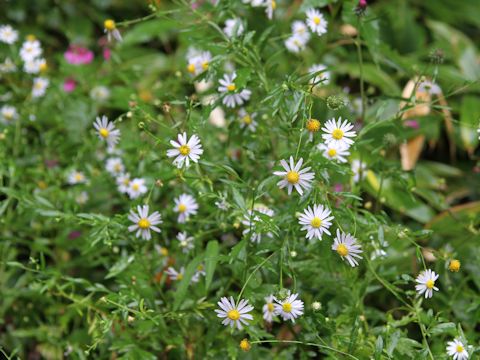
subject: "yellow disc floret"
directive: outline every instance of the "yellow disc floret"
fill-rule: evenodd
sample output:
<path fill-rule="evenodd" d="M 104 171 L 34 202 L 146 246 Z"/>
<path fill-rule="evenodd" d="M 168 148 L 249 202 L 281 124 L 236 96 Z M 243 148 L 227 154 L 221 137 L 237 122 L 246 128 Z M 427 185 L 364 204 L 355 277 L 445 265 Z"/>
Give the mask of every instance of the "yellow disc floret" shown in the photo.
<path fill-rule="evenodd" d="M 190 153 L 190 147 L 187 145 L 182 145 L 181 147 L 180 145 L 179 151 L 181 155 L 186 156 Z"/>
<path fill-rule="evenodd" d="M 320 123 L 318 120 L 314 119 L 311 119 L 307 121 L 306 126 L 307 130 L 311 132 L 318 132 L 320 129 Z"/>
<path fill-rule="evenodd" d="M 228 310 L 227 317 L 230 319 L 235 321 L 239 319 L 240 318 L 240 314 L 238 310 L 237 309 L 233 309 L 229 311 Z"/>
<path fill-rule="evenodd" d="M 236 90 L 236 88 L 235 84 L 231 84 L 227 85 L 228 92 L 229 91 L 231 92 Z"/>
<path fill-rule="evenodd" d="M 317 16 L 313 17 L 313 22 L 317 25 L 319 25 L 321 21 L 322 20 L 318 17 Z"/>
<path fill-rule="evenodd" d="M 460 261 L 456 259 L 452 259 L 449 264 L 449 270 L 453 272 L 458 272 L 460 269 L 461 265 Z"/>
<path fill-rule="evenodd" d="M 334 149 L 329 149 L 328 152 L 327 152 L 330 157 L 334 157 L 337 153 L 338 152 Z"/>
<path fill-rule="evenodd" d="M 292 308 L 292 307 L 291 303 L 287 303 L 289 302 L 285 303 L 282 306 L 282 308 L 284 312 L 289 312 L 287 313 L 291 312 Z"/>
<path fill-rule="evenodd" d="M 187 66 L 187 70 L 188 72 L 193 74 L 194 72 L 195 74 L 195 65 L 192 63 L 191 63 Z"/>
<path fill-rule="evenodd" d="M 464 350 L 463 346 L 459 344 L 456 346 L 456 352 L 458 353 L 462 353 Z"/>
<path fill-rule="evenodd" d="M 339 255 L 343 257 L 347 256 L 348 254 L 348 248 L 343 244 L 339 244 L 336 250 Z"/>
<path fill-rule="evenodd" d="M 245 351 L 246 352 L 250 350 L 251 348 L 251 346 L 248 340 L 247 339 L 243 339 L 242 341 L 241 339 L 240 346 L 239 344 L 241 350 Z"/>
<path fill-rule="evenodd" d="M 99 134 L 104 138 L 107 138 L 109 135 L 109 130 L 106 129 L 106 128 L 102 128 L 99 130 Z"/>
<path fill-rule="evenodd" d="M 299 182 L 300 176 L 298 172 L 294 171 L 289 171 L 286 176 L 286 180 L 291 184 L 296 184 Z"/>
<path fill-rule="evenodd" d="M 426 281 L 426 284 L 425 284 L 428 289 L 432 289 L 433 288 L 435 284 L 434 280 L 433 280 L 430 279 Z"/>
<path fill-rule="evenodd" d="M 144 229 L 148 229 L 150 226 L 150 221 L 146 218 L 141 218 L 138 223 L 139 228 Z"/>
<path fill-rule="evenodd" d="M 322 224 L 322 220 L 320 218 L 316 217 L 314 217 L 311 221 L 310 223 L 312 227 L 317 228 L 319 228 Z"/>
<path fill-rule="evenodd" d="M 273 312 L 274 311 L 274 307 L 273 303 L 268 303 L 267 306 L 267 308 L 269 312 Z"/>
<path fill-rule="evenodd" d="M 178 207 L 178 211 L 181 213 L 185 212 L 187 209 L 186 205 L 184 204 L 179 204 Z"/>
<path fill-rule="evenodd" d="M 342 138 L 344 134 L 344 132 L 340 129 L 335 129 L 332 133 L 332 137 L 337 140 L 343 139 Z"/>
<path fill-rule="evenodd" d="M 104 28 L 109 31 L 111 31 L 115 29 L 116 27 L 115 21 L 111 19 L 108 19 L 104 21 Z"/>

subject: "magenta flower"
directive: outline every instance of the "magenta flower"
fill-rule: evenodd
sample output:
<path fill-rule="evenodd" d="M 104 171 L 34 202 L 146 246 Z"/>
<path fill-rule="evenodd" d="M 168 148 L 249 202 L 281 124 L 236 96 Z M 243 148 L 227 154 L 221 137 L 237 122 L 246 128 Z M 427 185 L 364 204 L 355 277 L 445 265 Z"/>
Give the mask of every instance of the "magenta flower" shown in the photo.
<path fill-rule="evenodd" d="M 108 47 L 104 47 L 106 48 L 103 48 L 103 57 L 105 61 L 109 61 L 111 57 L 111 51 Z"/>
<path fill-rule="evenodd" d="M 419 122 L 416 120 L 408 120 L 404 121 L 404 126 L 409 127 L 413 129 L 419 129 Z"/>
<path fill-rule="evenodd" d="M 77 85 L 75 80 L 72 78 L 66 78 L 63 84 L 63 90 L 68 93 L 72 92 L 75 90 L 76 86 Z"/>
<path fill-rule="evenodd" d="M 88 64 L 92 62 L 94 58 L 93 52 L 88 49 L 78 45 L 71 45 L 68 49 L 64 54 L 64 56 L 67 62 L 74 65 L 79 65 Z"/>

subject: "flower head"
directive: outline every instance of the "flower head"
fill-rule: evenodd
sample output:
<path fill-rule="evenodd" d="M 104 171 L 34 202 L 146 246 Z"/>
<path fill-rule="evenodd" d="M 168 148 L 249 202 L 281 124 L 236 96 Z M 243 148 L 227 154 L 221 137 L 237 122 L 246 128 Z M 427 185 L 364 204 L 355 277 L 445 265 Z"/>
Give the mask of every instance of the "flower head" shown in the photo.
<path fill-rule="evenodd" d="M 348 148 L 345 148 L 344 145 L 340 144 L 336 142 L 331 142 L 328 144 L 319 144 L 317 147 L 323 154 L 324 157 L 330 160 L 334 160 L 343 163 L 347 162 L 347 158 L 350 154 Z"/>
<path fill-rule="evenodd" d="M 68 174 L 67 181 L 70 185 L 80 184 L 85 183 L 87 182 L 87 178 L 85 177 L 84 173 L 79 171 L 73 170 Z"/>
<path fill-rule="evenodd" d="M 254 309 L 252 305 L 248 305 L 248 300 L 241 299 L 237 306 L 232 296 L 229 300 L 227 297 L 222 297 L 218 303 L 218 306 L 221 308 L 215 310 L 219 318 L 223 318 L 222 324 L 226 326 L 237 327 L 240 331 L 243 327 L 243 325 L 248 325 L 247 320 L 253 320 L 253 316 L 249 313 Z"/>
<path fill-rule="evenodd" d="M 129 182 L 128 187 L 127 193 L 131 199 L 135 199 L 144 194 L 148 191 L 147 187 L 145 185 L 145 180 L 142 178 L 135 178 Z"/>
<path fill-rule="evenodd" d="M 350 234 L 341 233 L 337 228 L 336 237 L 332 246 L 332 250 L 336 251 L 340 255 L 343 260 L 347 260 L 349 264 L 353 267 L 358 266 L 358 259 L 362 259 L 361 253 L 363 252 L 360 245 L 358 244 L 356 239 Z"/>
<path fill-rule="evenodd" d="M 458 272 L 460 269 L 461 265 L 460 261 L 456 259 L 451 259 L 453 260 L 450 260 L 448 268 L 451 272 Z"/>
<path fill-rule="evenodd" d="M 310 239 L 315 238 L 322 240 L 323 233 L 331 234 L 328 229 L 332 224 L 331 222 L 334 218 L 331 214 L 330 210 L 322 205 L 318 205 L 314 204 L 313 209 L 309 206 L 299 218 L 299 224 L 302 225 L 302 230 L 307 230 L 306 238 L 310 240 Z"/>
<path fill-rule="evenodd" d="M 257 228 L 257 224 L 262 222 L 261 218 L 255 214 L 257 212 L 270 217 L 274 216 L 274 211 L 264 206 L 255 206 L 254 210 L 249 210 L 247 215 L 246 213 L 241 223 L 245 226 L 245 230 L 243 231 L 243 235 L 246 235 L 252 232 L 251 238 L 250 238 L 252 242 L 260 243 L 263 234 Z M 266 235 L 271 238 L 274 236 L 271 232 L 267 232 Z"/>
<path fill-rule="evenodd" d="M 137 208 L 137 213 L 131 210 L 127 218 L 135 224 L 128 226 L 128 231 L 132 232 L 136 231 L 136 237 L 141 238 L 145 240 L 151 240 L 151 230 L 152 230 L 160 234 L 161 230 L 155 225 L 161 224 L 162 222 L 160 214 L 156 211 L 149 215 L 149 205 L 140 206 L 140 204 Z"/>
<path fill-rule="evenodd" d="M 296 165 L 293 158 L 291 155 L 289 165 L 286 160 L 282 159 L 280 162 L 285 171 L 275 171 L 273 174 L 284 178 L 276 184 L 281 188 L 288 187 L 288 194 L 290 195 L 294 187 L 301 196 L 303 193 L 303 189 L 308 189 L 311 187 L 311 183 L 314 178 L 314 173 L 309 171 L 311 167 L 301 168 L 303 162 L 303 158 L 300 158 Z"/>
<path fill-rule="evenodd" d="M 0 120 L 3 124 L 7 125 L 18 119 L 18 113 L 15 107 L 10 105 L 3 105 L 1 109 L 0 110 Z"/>
<path fill-rule="evenodd" d="M 311 74 L 316 74 L 310 81 L 311 86 L 312 85 L 325 85 L 329 84 L 330 80 L 330 72 L 325 70 L 327 70 L 327 66 L 326 66 L 322 64 L 314 64 L 308 69 L 308 73 Z"/>
<path fill-rule="evenodd" d="M 430 269 L 426 269 L 428 270 L 423 271 L 419 274 L 415 280 L 417 284 L 415 287 L 419 295 L 425 294 L 425 298 L 431 298 L 433 295 L 433 290 L 438 291 L 439 289 L 435 286 L 435 282 L 438 278 L 440 276 Z"/>
<path fill-rule="evenodd" d="M 292 320 L 290 321 L 295 322 L 295 319 L 303 314 L 304 304 L 302 300 L 297 300 L 298 294 L 290 294 L 290 291 L 287 297 L 282 300 L 275 299 L 276 303 L 275 305 L 275 310 L 276 314 L 280 315 L 284 321 Z"/>
<path fill-rule="evenodd" d="M 18 38 L 18 33 L 14 28 L 9 25 L 3 25 L 1 26 L 0 27 L 0 42 L 3 42 L 11 45 L 12 44 L 16 42 Z"/>
<path fill-rule="evenodd" d="M 293 53 L 298 53 L 304 50 L 308 41 L 307 37 L 294 34 L 290 36 L 290 37 L 286 39 L 284 43 L 287 50 Z"/>
<path fill-rule="evenodd" d="M 469 355 L 466 349 L 466 346 L 458 339 L 454 339 L 453 341 L 449 341 L 447 344 L 447 348 L 446 348 L 448 355 L 453 357 L 454 360 L 464 360 L 468 359 Z"/>
<path fill-rule="evenodd" d="M 187 59 L 188 63 L 187 66 L 187 70 L 191 75 L 196 76 L 202 73 L 207 70 L 208 70 L 212 56 L 209 51 L 204 51 L 200 52 L 192 48 L 187 54 Z"/>
<path fill-rule="evenodd" d="M 354 142 L 351 138 L 356 136 L 356 132 L 352 130 L 354 126 L 347 121 L 349 120 L 344 120 L 342 124 L 342 118 L 339 118 L 336 122 L 334 118 L 327 121 L 322 129 L 326 133 L 321 135 L 327 145 L 332 142 L 342 146 L 346 148 L 350 147 Z"/>
<path fill-rule="evenodd" d="M 238 113 L 241 122 L 240 127 L 243 128 L 247 128 L 249 131 L 254 132 L 256 131 L 256 128 L 258 124 L 255 120 L 256 114 L 257 113 L 249 113 L 243 108 L 241 108 Z"/>
<path fill-rule="evenodd" d="M 119 175 L 118 175 L 116 179 L 116 182 L 118 187 L 118 191 L 121 193 L 128 193 L 129 185 L 131 180 L 130 178 L 130 174 L 128 173 L 123 173 Z"/>
<path fill-rule="evenodd" d="M 33 37 L 29 37 L 22 45 L 21 49 L 20 50 L 20 55 L 22 59 L 24 62 L 29 61 L 35 59 L 41 55 L 42 53 L 42 49 L 39 41 L 37 40 Z"/>
<path fill-rule="evenodd" d="M 108 19 L 104 21 L 104 31 L 107 35 L 108 42 L 112 40 L 112 38 L 119 42 L 123 41 L 122 40 L 122 37 L 118 29 L 117 29 L 115 21 L 111 19 Z"/>
<path fill-rule="evenodd" d="M 238 18 L 232 18 L 234 19 L 229 19 L 225 21 L 225 26 L 223 30 L 227 37 L 231 38 L 240 36 L 244 31 L 244 27 L 241 20 Z"/>
<path fill-rule="evenodd" d="M 93 52 L 87 48 L 83 47 L 79 45 L 71 45 L 64 54 L 64 58 L 69 64 L 78 65 L 88 64 L 92 62 L 94 58 Z"/>
<path fill-rule="evenodd" d="M 184 164 L 187 168 L 190 164 L 190 160 L 197 163 L 200 157 L 203 152 L 202 146 L 199 139 L 196 135 L 192 135 L 188 141 L 186 131 L 182 134 L 178 134 L 177 141 L 171 140 L 170 143 L 174 148 L 167 151 L 167 157 L 176 157 L 173 162 L 180 169 Z"/>
<path fill-rule="evenodd" d="M 189 237 L 186 232 L 181 232 L 177 234 L 177 240 L 179 241 L 179 245 L 182 250 L 183 253 L 187 253 L 194 248 L 194 242 L 193 244 L 194 239 L 193 237 Z"/>
<path fill-rule="evenodd" d="M 168 268 L 165 272 L 169 277 L 170 280 L 175 281 L 180 281 L 183 279 L 184 275 L 184 267 L 182 267 L 181 266 L 180 271 L 177 272 L 174 267 L 168 267 Z"/>
<path fill-rule="evenodd" d="M 119 141 L 120 135 L 120 130 L 116 129 L 114 123 L 108 120 L 109 119 L 105 116 L 97 117 L 94 123 L 94 127 L 97 131 L 100 140 L 107 142 L 108 145 L 115 145 Z"/>
<path fill-rule="evenodd" d="M 106 162 L 106 170 L 113 176 L 118 176 L 124 173 L 125 168 L 123 164 L 122 159 L 118 157 L 114 157 L 116 158 L 109 158 Z"/>
<path fill-rule="evenodd" d="M 182 194 L 174 200 L 175 204 L 174 211 L 179 213 L 178 220 L 179 223 L 185 223 L 190 215 L 196 214 L 198 209 L 198 204 L 195 199 L 195 198 L 188 194 Z"/>
<path fill-rule="evenodd" d="M 38 77 L 34 79 L 32 90 L 32 97 L 35 98 L 40 97 L 44 95 L 49 84 L 49 80 L 46 78 L 40 77 Z"/>
<path fill-rule="evenodd" d="M 235 85 L 235 80 L 237 76 L 235 72 L 231 74 L 225 74 L 223 78 L 219 80 L 219 84 L 218 91 L 223 94 L 223 98 L 222 102 L 228 107 L 232 108 L 242 105 L 249 100 L 251 95 L 251 91 L 247 89 L 238 89 L 236 83 Z"/>
<path fill-rule="evenodd" d="M 265 297 L 265 303 L 262 310 L 263 310 L 263 317 L 266 322 L 271 323 L 273 320 L 273 316 L 275 316 L 276 315 L 275 310 L 275 304 L 274 302 L 275 300 L 273 295 L 268 295 L 270 296 Z"/>
<path fill-rule="evenodd" d="M 306 23 L 313 33 L 315 33 L 320 36 L 326 33 L 327 31 L 327 27 L 328 23 L 325 19 L 324 16 L 317 10 L 312 8 L 308 10 L 307 9 L 306 14 L 307 18 Z"/>

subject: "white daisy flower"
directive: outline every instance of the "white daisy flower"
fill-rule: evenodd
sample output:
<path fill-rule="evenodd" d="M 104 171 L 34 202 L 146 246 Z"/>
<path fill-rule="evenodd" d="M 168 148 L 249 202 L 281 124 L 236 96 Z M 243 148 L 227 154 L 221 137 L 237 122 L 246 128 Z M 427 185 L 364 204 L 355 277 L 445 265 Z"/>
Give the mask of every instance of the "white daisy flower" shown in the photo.
<path fill-rule="evenodd" d="M 355 159 L 356 160 L 353 160 L 351 165 L 351 169 L 353 173 L 353 181 L 357 184 L 360 180 L 365 178 L 367 171 L 367 165 L 359 160 Z"/>
<path fill-rule="evenodd" d="M 188 56 L 188 60 L 187 71 L 194 76 L 196 76 L 202 73 L 208 69 L 212 56 L 210 52 L 208 51 L 204 51 L 189 57 Z"/>
<path fill-rule="evenodd" d="M 32 97 L 35 98 L 40 97 L 44 95 L 49 84 L 49 80 L 46 78 L 40 77 L 38 77 L 34 79 L 34 81 L 32 89 Z"/>
<path fill-rule="evenodd" d="M 200 264 L 197 268 L 191 280 L 191 281 L 195 283 L 199 282 L 201 276 L 205 276 L 206 275 L 205 268 L 203 264 Z"/>
<path fill-rule="evenodd" d="M 302 300 L 297 300 L 298 294 L 290 294 L 290 291 L 289 294 L 284 300 L 275 299 L 276 302 L 275 307 L 275 313 L 281 316 L 285 322 L 286 321 L 290 320 L 295 323 L 295 319 L 303 314 L 304 304 Z"/>
<path fill-rule="evenodd" d="M 111 158 L 107 159 L 106 164 L 106 169 L 111 175 L 115 177 L 120 175 L 124 173 L 125 169 L 121 158 L 115 157 L 117 158 Z"/>
<path fill-rule="evenodd" d="M 172 267 L 168 267 L 168 269 L 164 272 L 168 275 L 170 280 L 175 281 L 180 281 L 183 279 L 184 275 L 184 267 L 181 267 L 179 272 L 178 272 Z"/>
<path fill-rule="evenodd" d="M 242 0 L 242 2 L 246 4 L 249 4 L 253 7 L 257 7 L 264 6 L 265 4 L 265 0 Z"/>
<path fill-rule="evenodd" d="M 100 85 L 95 87 L 90 91 L 90 97 L 95 101 L 100 103 L 104 102 L 108 100 L 110 96 L 110 90 L 105 86 Z"/>
<path fill-rule="evenodd" d="M 318 144 L 317 148 L 322 152 L 324 157 L 330 160 L 335 160 L 341 163 L 343 163 L 347 162 L 347 158 L 350 154 L 347 147 L 346 149 L 343 145 L 340 145 L 336 142 L 331 142 L 328 144 Z"/>
<path fill-rule="evenodd" d="M 272 295 L 268 295 L 270 296 L 265 297 L 265 303 L 262 310 L 263 310 L 263 317 L 266 322 L 271 323 L 272 323 L 273 319 L 274 318 L 272 317 L 276 315 L 275 311 L 274 296 Z"/>
<path fill-rule="evenodd" d="M 328 23 L 325 19 L 324 16 L 317 10 L 312 8 L 306 11 L 307 18 L 306 23 L 313 33 L 315 33 L 320 36 L 326 33 L 327 31 L 327 27 Z"/>
<path fill-rule="evenodd" d="M 186 232 L 181 232 L 177 234 L 177 240 L 179 241 L 179 245 L 182 250 L 183 253 L 187 253 L 194 248 L 194 242 L 193 244 L 194 239 L 193 237 L 189 237 Z"/>
<path fill-rule="evenodd" d="M 330 210 L 322 205 L 318 205 L 314 204 L 313 209 L 309 206 L 305 209 L 303 214 L 300 215 L 299 220 L 299 224 L 302 225 L 302 230 L 307 230 L 306 238 L 310 240 L 313 238 L 318 238 L 316 239 L 322 240 L 323 233 L 331 235 L 328 229 L 332 224 L 333 217 Z"/>
<path fill-rule="evenodd" d="M 107 35 L 108 42 L 112 41 L 112 38 L 119 42 L 123 41 L 122 40 L 122 37 L 119 31 L 116 27 L 116 25 L 115 21 L 111 19 L 108 19 L 104 21 L 104 33 L 108 34 Z"/>
<path fill-rule="evenodd" d="M 20 55 L 22 59 L 24 62 L 32 60 L 38 57 L 42 54 L 42 49 L 39 41 L 34 38 L 35 37 L 30 37 L 28 40 L 23 43 L 21 48 L 20 51 Z"/>
<path fill-rule="evenodd" d="M 243 128 L 247 128 L 250 132 L 255 132 L 257 127 L 258 123 L 254 120 L 256 116 L 256 113 L 252 113 L 250 114 L 243 108 L 241 108 L 238 113 L 239 116 L 241 121 L 240 127 L 243 129 Z"/>
<path fill-rule="evenodd" d="M 170 143 L 174 148 L 167 151 L 167 157 L 176 157 L 173 162 L 173 164 L 180 168 L 185 164 L 186 168 L 190 166 L 190 160 L 197 163 L 200 157 L 203 152 L 202 146 L 199 139 L 196 135 L 192 135 L 188 141 L 186 132 L 183 132 L 183 134 L 178 134 L 177 139 L 178 141 L 171 140 Z"/>
<path fill-rule="evenodd" d="M 127 193 L 130 198 L 131 199 L 135 199 L 144 194 L 148 191 L 148 190 L 145 184 L 145 180 L 142 178 L 135 178 L 129 182 Z"/>
<path fill-rule="evenodd" d="M 315 84 L 316 85 L 325 85 L 329 84 L 331 75 L 329 71 L 326 71 L 328 67 L 322 64 L 314 64 L 308 69 L 308 73 L 310 74 L 314 74 L 321 71 L 322 72 L 318 74 L 311 79 L 310 82 L 311 85 Z"/>
<path fill-rule="evenodd" d="M 249 100 L 251 95 L 251 91 L 247 89 L 238 90 L 236 86 L 234 81 L 237 75 L 234 71 L 232 74 L 224 74 L 223 79 L 219 79 L 219 85 L 218 90 L 221 94 L 225 94 L 222 100 L 223 104 L 231 108 L 242 105 Z"/>
<path fill-rule="evenodd" d="M 433 295 L 433 290 L 438 291 L 439 289 L 435 286 L 435 282 L 438 278 L 440 276 L 430 269 L 426 269 L 428 270 L 423 271 L 417 276 L 416 281 L 417 285 L 415 287 L 419 295 L 425 294 L 425 298 L 431 298 Z"/>
<path fill-rule="evenodd" d="M 97 117 L 93 125 L 96 130 L 97 130 L 98 136 L 101 140 L 107 143 L 109 147 L 113 147 L 119 140 L 121 134 L 119 129 L 116 129 L 113 122 L 109 121 L 107 117 L 103 115 L 101 118 Z"/>
<path fill-rule="evenodd" d="M 242 220 L 242 224 L 246 227 L 243 232 L 244 237 L 252 231 L 251 237 L 250 238 L 252 242 L 260 243 L 263 234 L 261 232 L 257 232 L 256 228 L 257 224 L 262 222 L 261 218 L 255 214 L 257 212 L 271 217 L 274 215 L 274 211 L 264 206 L 256 206 L 253 211 L 249 209 L 248 214 L 244 214 L 244 220 Z M 264 234 L 273 239 L 273 234 L 270 232 L 266 232 L 268 233 Z"/>
<path fill-rule="evenodd" d="M 284 43 L 287 50 L 293 53 L 298 53 L 304 50 L 306 46 L 308 40 L 303 36 L 295 35 L 295 34 L 286 39 Z"/>
<path fill-rule="evenodd" d="M 253 320 L 253 316 L 249 313 L 254 309 L 252 305 L 248 305 L 248 300 L 241 299 L 238 305 L 235 304 L 233 297 L 230 297 L 230 301 L 227 297 L 222 297 L 218 303 L 217 303 L 221 310 L 215 310 L 219 318 L 223 318 L 222 324 L 226 326 L 230 325 L 232 328 L 236 326 L 240 331 L 243 327 L 243 325 L 248 325 L 247 320 Z"/>
<path fill-rule="evenodd" d="M 89 196 L 87 192 L 85 191 L 81 191 L 75 198 L 75 202 L 76 200 L 77 204 L 82 205 L 86 204 L 89 198 Z"/>
<path fill-rule="evenodd" d="M 292 27 L 292 34 L 297 37 L 302 39 L 305 45 L 309 40 L 311 36 L 309 30 L 308 32 L 308 28 L 304 22 L 299 20 L 297 20 L 292 23 L 291 29 Z"/>
<path fill-rule="evenodd" d="M 38 74 L 41 70 L 47 66 L 46 64 L 46 60 L 43 58 L 39 58 L 35 59 L 32 59 L 24 62 L 24 72 L 31 74 Z"/>
<path fill-rule="evenodd" d="M 334 118 L 327 121 L 322 129 L 326 133 L 321 135 L 327 145 L 328 144 L 333 141 L 339 145 L 343 145 L 345 148 L 349 148 L 354 142 L 351 138 L 356 136 L 356 132 L 352 131 L 353 125 L 346 120 L 342 123 L 341 116 L 336 122 Z"/>
<path fill-rule="evenodd" d="M 85 183 L 87 182 L 87 178 L 85 176 L 83 172 L 78 172 L 80 171 L 73 170 L 68 174 L 67 179 L 68 184 L 72 185 Z"/>
<path fill-rule="evenodd" d="M 429 80 L 428 80 L 423 79 L 418 85 L 418 90 L 416 91 L 423 93 L 427 93 L 431 95 L 438 95 L 442 94 L 442 91 L 438 84 L 435 83 Z"/>
<path fill-rule="evenodd" d="M 10 105 L 4 105 L 0 110 L 0 120 L 3 124 L 7 125 L 18 119 L 19 116 L 17 111 L 15 107 Z"/>
<path fill-rule="evenodd" d="M 238 18 L 233 18 L 225 21 L 225 26 L 223 30 L 225 34 L 226 34 L 228 38 L 237 37 L 241 35 L 244 31 L 244 27 L 241 20 Z"/>
<path fill-rule="evenodd" d="M 265 11 L 268 18 L 270 21 L 273 17 L 273 14 L 277 6 L 276 1 L 274 0 L 265 0 L 266 11 L 265 9 Z"/>
<path fill-rule="evenodd" d="M 10 45 L 16 42 L 18 38 L 18 33 L 14 28 L 9 25 L 4 25 L 0 26 L 0 41 L 6 43 Z"/>
<path fill-rule="evenodd" d="M 118 191 L 121 193 L 128 193 L 129 185 L 131 180 L 130 178 L 130 174 L 128 173 L 123 173 L 119 175 L 118 175 L 116 179 L 116 182 L 118 187 Z"/>
<path fill-rule="evenodd" d="M 280 162 L 285 171 L 275 171 L 274 174 L 275 175 L 283 177 L 283 179 L 276 184 L 281 188 L 288 187 L 288 194 L 290 195 L 294 187 L 301 196 L 303 193 L 303 189 L 308 189 L 311 187 L 311 183 L 314 178 L 315 174 L 312 172 L 307 172 L 312 168 L 308 167 L 301 169 L 303 162 L 303 158 L 300 158 L 296 165 L 291 155 L 290 160 L 290 164 L 288 164 L 286 160 L 282 159 Z"/>
<path fill-rule="evenodd" d="M 466 346 L 458 339 L 454 339 L 453 341 L 449 341 L 447 344 L 447 348 L 446 348 L 448 355 L 453 357 L 454 360 L 464 360 L 468 359 L 469 355 L 466 349 Z"/>
<path fill-rule="evenodd" d="M 8 73 L 15 72 L 17 68 L 16 67 L 16 66 L 11 59 L 7 57 L 3 63 L 0 63 L 0 73 Z"/>
<path fill-rule="evenodd" d="M 332 246 L 332 250 L 336 251 L 340 255 L 343 261 L 345 258 L 351 266 L 354 267 L 358 265 L 357 259 L 362 259 L 362 256 L 358 255 L 363 252 L 361 249 L 361 245 L 357 244 L 357 240 L 350 234 L 341 233 L 337 228 L 336 237 Z"/>
<path fill-rule="evenodd" d="M 140 204 L 137 208 L 137 213 L 131 210 L 127 218 L 135 224 L 128 226 L 128 231 L 131 232 L 137 231 L 135 235 L 137 238 L 141 238 L 145 240 L 151 240 L 151 229 L 159 234 L 162 230 L 155 225 L 162 224 L 161 216 L 158 211 L 156 211 L 149 215 L 149 205 L 140 206 Z"/>
<path fill-rule="evenodd" d="M 174 211 L 179 213 L 178 220 L 179 223 L 185 223 L 188 219 L 190 215 L 195 215 L 197 212 L 199 206 L 194 197 L 188 194 L 182 194 L 174 200 L 175 204 Z"/>

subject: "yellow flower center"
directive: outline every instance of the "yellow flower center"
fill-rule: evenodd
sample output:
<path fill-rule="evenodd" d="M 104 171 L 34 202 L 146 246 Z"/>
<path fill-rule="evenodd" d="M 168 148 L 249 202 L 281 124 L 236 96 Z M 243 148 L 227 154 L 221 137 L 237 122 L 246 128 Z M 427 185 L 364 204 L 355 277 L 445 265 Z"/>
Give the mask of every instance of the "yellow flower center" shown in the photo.
<path fill-rule="evenodd" d="M 199 265 L 197 268 L 197 271 L 203 271 L 204 270 L 204 266 L 203 265 Z"/>
<path fill-rule="evenodd" d="M 252 123 L 252 119 L 251 119 L 250 115 L 245 115 L 242 120 L 243 120 L 244 123 L 248 125 L 250 125 Z"/>
<path fill-rule="evenodd" d="M 99 131 L 99 133 L 103 138 L 107 138 L 109 135 L 109 131 L 105 128 L 101 128 Z"/>
<path fill-rule="evenodd" d="M 311 132 L 318 132 L 320 129 L 320 123 L 318 120 L 314 119 L 309 119 L 306 125 L 307 130 Z"/>
<path fill-rule="evenodd" d="M 138 185 L 140 184 L 135 183 L 132 185 L 132 189 L 136 191 L 138 191 L 140 186 Z"/>
<path fill-rule="evenodd" d="M 114 20 L 110 19 L 108 19 L 104 21 L 104 28 L 109 31 L 111 31 L 115 29 L 116 27 Z"/>
<path fill-rule="evenodd" d="M 46 72 L 48 68 L 48 67 L 47 63 L 42 63 L 39 68 L 41 72 Z"/>
<path fill-rule="evenodd" d="M 251 348 L 251 346 L 248 340 L 247 339 L 243 339 L 242 341 L 241 339 L 240 346 L 239 344 L 241 350 L 245 351 L 246 352 L 250 350 Z"/>
<path fill-rule="evenodd" d="M 450 261 L 449 266 L 449 270 L 453 272 L 458 272 L 460 270 L 461 264 L 459 260 L 454 259 Z"/>
<path fill-rule="evenodd" d="M 296 184 L 299 182 L 300 176 L 298 172 L 294 171 L 289 171 L 286 176 L 286 180 L 291 184 Z"/>
<path fill-rule="evenodd" d="M 181 281 L 183 278 L 183 274 L 182 273 L 178 273 L 177 276 L 177 281 Z"/>
<path fill-rule="evenodd" d="M 9 112 L 8 113 L 4 113 L 3 116 L 7 119 L 12 119 L 13 117 L 13 113 Z"/>
<path fill-rule="evenodd" d="M 289 303 L 284 303 L 282 306 L 282 308 L 284 312 L 289 312 L 287 313 L 291 312 L 292 308 L 292 305 Z"/>
<path fill-rule="evenodd" d="M 187 209 L 186 205 L 184 204 L 179 204 L 178 207 L 178 211 L 181 213 L 185 212 Z"/>
<path fill-rule="evenodd" d="M 75 174 L 75 180 L 78 181 L 82 181 L 83 179 L 83 175 L 79 173 Z"/>
<path fill-rule="evenodd" d="M 459 344 L 458 344 L 456 348 L 456 352 L 458 353 L 462 353 L 464 350 L 463 346 Z"/>
<path fill-rule="evenodd" d="M 150 226 L 150 222 L 149 220 L 145 218 L 141 218 L 138 223 L 138 226 L 142 229 L 148 229 Z"/>
<path fill-rule="evenodd" d="M 273 303 L 268 303 L 267 306 L 267 308 L 269 312 L 273 312 L 274 311 L 274 307 Z"/>
<path fill-rule="evenodd" d="M 128 185 L 130 183 L 130 179 L 126 178 L 123 180 L 123 184 L 125 185 Z"/>
<path fill-rule="evenodd" d="M 42 82 L 37 82 L 34 84 L 34 88 L 38 90 L 40 90 L 44 87 L 43 86 Z"/>
<path fill-rule="evenodd" d="M 343 131 L 339 129 L 335 129 L 332 133 L 332 137 L 337 140 L 343 139 L 342 138 L 344 134 Z"/>
<path fill-rule="evenodd" d="M 180 146 L 179 150 L 181 155 L 186 156 L 190 153 L 190 147 L 187 145 L 184 145 Z"/>
<path fill-rule="evenodd" d="M 228 91 L 229 91 L 231 92 L 236 90 L 236 88 L 235 84 L 229 84 L 227 87 Z"/>
<path fill-rule="evenodd" d="M 28 41 L 32 42 L 36 40 L 36 39 L 35 35 L 30 34 L 26 36 L 27 41 Z"/>
<path fill-rule="evenodd" d="M 191 65 L 190 63 L 187 67 L 188 72 L 193 73 L 195 72 L 195 65 L 191 63 Z"/>
<path fill-rule="evenodd" d="M 117 163 L 118 164 L 115 164 L 114 168 L 115 172 L 120 172 L 121 170 L 121 164 Z"/>
<path fill-rule="evenodd" d="M 272 10 L 275 10 L 277 6 L 276 1 L 274 0 L 271 1 L 271 6 Z"/>
<path fill-rule="evenodd" d="M 348 250 L 345 244 L 339 244 L 336 250 L 339 255 L 343 257 L 347 256 L 348 254 Z"/>
<path fill-rule="evenodd" d="M 321 21 L 322 20 L 318 17 L 317 16 L 313 17 L 313 22 L 317 25 L 319 25 Z"/>
<path fill-rule="evenodd" d="M 160 254 L 163 256 L 168 256 L 168 249 L 163 247 L 160 249 Z"/>
<path fill-rule="evenodd" d="M 315 228 L 319 228 L 322 224 L 322 220 L 320 218 L 316 217 L 314 217 L 311 221 L 311 226 Z"/>
<path fill-rule="evenodd" d="M 239 319 L 240 318 L 240 314 L 238 310 L 234 309 L 233 309 L 229 311 L 228 310 L 227 317 L 230 319 L 235 321 Z"/>
<path fill-rule="evenodd" d="M 204 61 L 202 64 L 202 68 L 203 70 L 207 70 L 209 66 L 209 65 L 208 61 Z"/>
<path fill-rule="evenodd" d="M 327 152 L 330 157 L 334 157 L 337 153 L 338 152 L 334 149 L 329 149 L 328 152 Z"/>
<path fill-rule="evenodd" d="M 428 280 L 427 279 L 426 286 L 428 289 L 432 289 L 433 288 L 435 283 L 434 280 L 430 280 L 432 279 Z"/>

